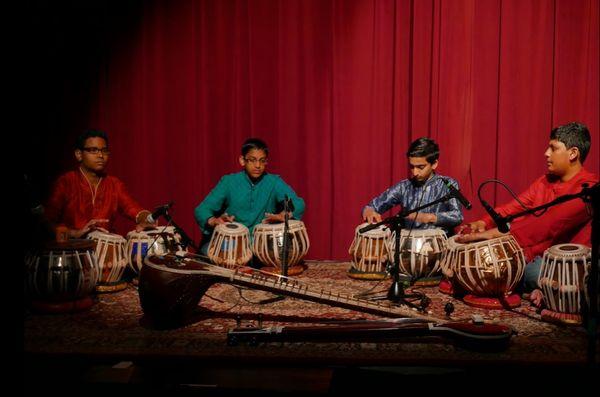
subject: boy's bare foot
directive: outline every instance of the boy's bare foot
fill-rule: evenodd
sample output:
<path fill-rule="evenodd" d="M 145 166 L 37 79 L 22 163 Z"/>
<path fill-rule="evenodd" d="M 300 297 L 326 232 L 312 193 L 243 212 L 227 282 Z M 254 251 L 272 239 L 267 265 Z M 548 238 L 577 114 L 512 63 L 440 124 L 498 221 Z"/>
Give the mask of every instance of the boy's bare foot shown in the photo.
<path fill-rule="evenodd" d="M 541 290 L 539 289 L 535 289 L 529 294 L 529 298 L 528 298 L 532 303 L 534 305 L 537 307 L 541 307 L 543 302 L 543 294 Z"/>

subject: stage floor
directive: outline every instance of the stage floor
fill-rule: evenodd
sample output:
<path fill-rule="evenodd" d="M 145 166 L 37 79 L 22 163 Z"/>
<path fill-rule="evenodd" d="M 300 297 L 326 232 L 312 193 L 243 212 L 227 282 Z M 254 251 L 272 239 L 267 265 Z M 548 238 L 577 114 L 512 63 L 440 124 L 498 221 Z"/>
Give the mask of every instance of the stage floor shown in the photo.
<path fill-rule="evenodd" d="M 371 368 L 404 369 L 405 374 L 424 373 L 451 374 L 453 370 L 484 371 L 502 368 L 571 368 L 575 371 L 586 366 L 589 340 L 584 327 L 558 325 L 542 321 L 536 309 L 523 299 L 521 307 L 511 310 L 487 310 L 470 307 L 459 300 L 439 292 L 437 287 L 417 288 L 431 298 L 431 315 L 444 318 L 444 304 L 453 302 L 455 309 L 449 321 L 462 320 L 478 313 L 486 320 L 510 325 L 516 332 L 506 350 L 491 352 L 473 351 L 438 338 L 414 337 L 392 342 L 372 340 L 359 341 L 279 342 L 260 343 L 256 346 L 241 344 L 232 347 L 227 344 L 227 331 L 236 327 L 236 318 L 241 317 L 243 326 L 256 326 L 261 316 L 263 326 L 284 325 L 323 325 L 338 320 L 375 320 L 377 316 L 291 298 L 264 304 L 256 303 L 274 297 L 270 293 L 239 288 L 225 284 L 214 285 L 201 300 L 198 315 L 194 322 L 176 329 L 154 329 L 147 323 L 140 306 L 137 288 L 131 284 L 125 291 L 96 295 L 94 306 L 83 312 L 63 314 L 39 314 L 26 309 L 24 327 L 24 346 L 26 361 L 31 364 L 30 369 L 43 372 L 46 365 L 58 364 L 58 360 L 80 368 L 83 363 L 94 363 L 96 372 L 101 368 L 114 375 L 114 365 L 120 363 L 121 374 L 131 381 L 133 368 L 146 367 L 146 375 L 161 367 L 202 367 L 206 376 L 208 367 L 216 374 L 221 369 L 230 375 L 238 370 L 236 379 L 254 379 L 253 370 L 270 368 L 268 376 L 282 381 L 287 377 L 275 375 L 285 368 L 305 368 L 280 387 L 298 385 L 298 392 L 307 392 L 314 386 L 318 392 L 331 387 L 335 367 L 344 368 L 346 376 L 353 378 L 349 370 Z M 387 291 L 390 282 L 362 281 L 349 278 L 346 273 L 350 263 L 307 262 L 307 270 L 295 278 L 320 288 L 356 295 L 369 289 Z"/>

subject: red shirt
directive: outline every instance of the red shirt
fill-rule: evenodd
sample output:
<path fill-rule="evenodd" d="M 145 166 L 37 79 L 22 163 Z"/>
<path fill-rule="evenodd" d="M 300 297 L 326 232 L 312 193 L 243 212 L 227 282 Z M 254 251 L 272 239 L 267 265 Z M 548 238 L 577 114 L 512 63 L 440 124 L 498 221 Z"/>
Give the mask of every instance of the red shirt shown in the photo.
<path fill-rule="evenodd" d="M 587 209 L 585 203 L 580 199 L 574 199 L 549 208 L 542 216 L 526 215 L 511 222 L 510 232 L 521 246 L 528 261 L 542 255 L 544 251 L 552 245 L 569 242 L 591 246 L 591 209 Z M 582 183 L 587 183 L 590 187 L 598 181 L 598 176 L 583 169 L 567 182 L 562 182 L 547 175 L 542 176 L 536 180 L 522 193 L 518 197 L 526 207 L 535 207 L 549 202 L 562 195 L 579 193 L 582 188 Z M 520 212 L 524 209 L 515 199 L 495 209 L 502 217 Z M 483 219 L 488 229 L 496 226 L 491 217 L 487 216 Z"/>
<path fill-rule="evenodd" d="M 97 187 L 92 187 L 80 169 L 73 171 L 69 171 L 58 178 L 45 208 L 45 214 L 49 221 L 55 224 L 63 224 L 72 229 L 81 229 L 90 219 L 109 219 L 108 230 L 113 232 L 113 226 L 118 212 L 135 221 L 136 217 L 143 209 L 128 193 L 123 182 L 113 176 L 106 176 L 102 177 Z"/>

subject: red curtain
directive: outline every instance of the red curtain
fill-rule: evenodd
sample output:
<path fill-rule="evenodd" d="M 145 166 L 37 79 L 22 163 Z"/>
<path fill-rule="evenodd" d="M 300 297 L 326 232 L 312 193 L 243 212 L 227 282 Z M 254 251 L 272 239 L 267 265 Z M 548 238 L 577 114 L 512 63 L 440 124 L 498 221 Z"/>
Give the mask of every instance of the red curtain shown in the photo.
<path fill-rule="evenodd" d="M 498 178 L 519 192 L 545 170 L 544 152 L 551 127 L 577 119 L 589 126 L 594 144 L 585 167 L 597 173 L 599 164 L 599 0 L 330 0 L 236 0 L 143 2 L 126 33 L 105 28 L 99 39 L 102 46 L 87 92 L 91 101 L 73 105 L 80 114 L 72 130 L 91 125 L 109 132 L 113 154 L 111 172 L 125 181 L 133 195 L 148 207 L 175 200 L 174 219 L 198 240 L 200 234 L 193 218 L 193 210 L 224 173 L 237 172 L 240 144 L 251 135 L 265 139 L 271 148 L 269 171 L 280 175 L 307 201 L 305 220 L 311 241 L 309 259 L 348 259 L 347 252 L 363 206 L 373 197 L 407 175 L 405 151 L 412 140 L 425 135 L 438 141 L 441 148 L 439 172 L 457 178 L 466 196 L 476 202 L 477 186 L 486 179 Z M 503 202 L 509 195 L 491 186 L 484 193 L 489 202 Z M 475 219 L 483 213 L 478 203 L 465 219 Z"/>

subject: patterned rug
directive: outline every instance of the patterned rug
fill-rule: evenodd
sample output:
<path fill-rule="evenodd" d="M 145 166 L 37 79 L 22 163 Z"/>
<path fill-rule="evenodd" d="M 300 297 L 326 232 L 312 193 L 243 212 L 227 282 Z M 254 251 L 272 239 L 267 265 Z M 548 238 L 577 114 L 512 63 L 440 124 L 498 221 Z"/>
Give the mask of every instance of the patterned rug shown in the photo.
<path fill-rule="evenodd" d="M 211 287 L 201 301 L 197 320 L 181 328 L 162 330 L 154 329 L 147 324 L 140 306 L 137 288 L 131 283 L 125 291 L 97 295 L 93 306 L 86 311 L 66 314 L 39 314 L 26 309 L 24 329 L 25 352 L 35 354 L 92 355 L 129 358 L 136 357 L 182 357 L 275 363 L 279 362 L 340 364 L 344 363 L 377 364 L 439 364 L 458 363 L 466 365 L 516 363 L 585 364 L 588 342 L 586 330 L 581 327 L 555 325 L 542 321 L 537 311 L 524 300 L 519 308 L 511 310 L 487 310 L 470 307 L 459 300 L 439 292 L 437 287 L 419 287 L 432 301 L 428 309 L 433 316 L 443 317 L 445 304 L 452 302 L 455 309 L 451 316 L 452 321 L 469 318 L 476 313 L 486 320 L 509 325 L 515 330 L 508 349 L 500 352 L 477 352 L 435 339 L 411 338 L 402 342 L 347 342 L 343 341 L 264 343 L 254 346 L 243 345 L 227 346 L 227 331 L 235 327 L 240 318 L 243 326 L 257 326 L 260 318 L 263 326 L 284 325 L 323 325 L 339 320 L 376 320 L 377 316 L 292 298 L 261 304 L 257 302 L 275 297 L 271 293 L 240 288 L 225 284 L 218 284 Z M 358 294 L 370 291 L 386 292 L 390 284 L 389 280 L 381 282 L 356 280 L 348 277 L 349 263 L 308 262 L 306 271 L 295 277 L 316 287 L 348 294 Z"/>

